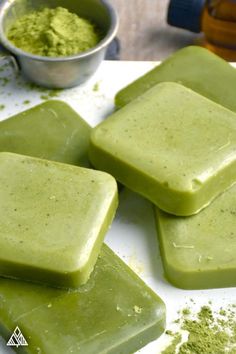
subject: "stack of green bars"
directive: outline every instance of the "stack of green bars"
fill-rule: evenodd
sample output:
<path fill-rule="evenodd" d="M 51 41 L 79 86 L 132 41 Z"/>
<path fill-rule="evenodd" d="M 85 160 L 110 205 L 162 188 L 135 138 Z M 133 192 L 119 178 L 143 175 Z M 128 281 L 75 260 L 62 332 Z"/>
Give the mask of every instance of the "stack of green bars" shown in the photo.
<path fill-rule="evenodd" d="M 0 331 L 6 340 L 20 340 L 19 328 L 26 340 L 24 349 L 25 353 L 63 354 L 67 353 L 106 354 L 125 354 L 134 352 L 161 335 L 165 327 L 165 305 L 157 295 L 103 243 L 104 237 L 114 217 L 118 202 L 116 181 L 112 176 L 106 173 L 89 169 L 88 150 L 91 129 L 85 121 L 65 103 L 58 101 L 49 101 L 8 119 L 0 123 L 0 212 L 1 216 L 0 233 Z M 15 350 L 23 350 L 21 346 Z M 11 336 L 16 327 L 16 332 Z"/>
<path fill-rule="evenodd" d="M 149 288 L 103 243 L 105 235 L 113 220 L 118 203 L 117 181 L 150 200 L 154 205 L 164 269 L 167 277 L 175 286 L 187 289 L 236 286 L 236 102 L 234 93 L 236 88 L 236 71 L 229 64 L 202 48 L 190 47 L 180 51 L 150 72 L 118 93 L 116 99 L 117 111 L 92 130 L 68 105 L 59 101 L 49 101 L 0 123 L 0 211 L 1 215 L 0 234 L 0 305 L 1 333 L 8 340 L 15 327 L 19 326 L 28 343 L 25 351 L 31 354 L 36 353 L 131 354 L 162 334 L 165 327 L 165 306 L 161 299 Z"/>
<path fill-rule="evenodd" d="M 90 151 L 90 160 L 96 168 L 110 173 L 120 182 L 129 188 L 147 198 L 155 205 L 155 214 L 162 259 L 166 276 L 175 286 L 186 289 L 199 289 L 217 287 L 236 287 L 236 113 L 236 71 L 228 63 L 201 47 L 188 47 L 178 52 L 157 67 L 119 92 L 116 97 L 116 107 L 121 108 L 92 131 Z"/>

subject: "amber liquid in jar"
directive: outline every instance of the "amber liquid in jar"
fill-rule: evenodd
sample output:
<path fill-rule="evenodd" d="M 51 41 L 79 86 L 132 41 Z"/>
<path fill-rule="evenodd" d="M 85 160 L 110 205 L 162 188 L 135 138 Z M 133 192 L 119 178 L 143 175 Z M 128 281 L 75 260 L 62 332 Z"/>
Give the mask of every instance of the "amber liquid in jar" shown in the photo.
<path fill-rule="evenodd" d="M 203 45 L 220 56 L 229 61 L 236 61 L 236 0 L 209 0 L 206 4 L 202 17 L 202 30 L 205 36 L 203 41 Z"/>

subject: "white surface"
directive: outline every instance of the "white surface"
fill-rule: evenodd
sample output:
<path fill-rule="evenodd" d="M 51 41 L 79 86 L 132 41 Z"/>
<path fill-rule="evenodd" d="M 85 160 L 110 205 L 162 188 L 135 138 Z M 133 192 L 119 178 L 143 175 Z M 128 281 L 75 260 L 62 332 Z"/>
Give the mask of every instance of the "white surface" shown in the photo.
<path fill-rule="evenodd" d="M 178 317 L 177 311 L 187 305 L 192 306 L 191 298 L 195 303 L 196 311 L 204 304 L 212 300 L 212 307 L 217 310 L 221 306 L 236 303 L 236 288 L 206 290 L 202 291 L 186 291 L 178 289 L 169 284 L 164 278 L 154 223 L 152 207 L 150 203 L 132 192 L 125 189 L 121 192 L 119 209 L 114 222 L 106 238 L 106 242 L 167 304 L 167 328 L 175 328 L 171 322 Z M 150 62 L 104 62 L 93 78 L 83 86 L 73 89 L 62 91 L 57 98 L 67 102 L 93 126 L 106 117 L 114 108 L 113 100 L 115 93 L 125 85 L 155 66 L 157 64 Z M 0 74 L 0 104 L 4 104 L 5 108 L 0 113 L 1 120 L 43 101 L 39 98 L 43 93 L 36 90 L 30 90 L 21 78 L 17 78 L 10 67 L 6 67 Z M 164 335 L 138 352 L 142 354 L 159 354 L 167 343 L 169 338 Z M 4 76 L 10 79 L 9 83 L 2 88 L 1 83 Z M 0 342 L 0 354 L 7 353 L 5 345 Z M 93 88 L 95 83 L 99 83 L 99 90 L 94 92 Z M 24 100 L 30 100 L 30 104 L 24 105 Z"/>

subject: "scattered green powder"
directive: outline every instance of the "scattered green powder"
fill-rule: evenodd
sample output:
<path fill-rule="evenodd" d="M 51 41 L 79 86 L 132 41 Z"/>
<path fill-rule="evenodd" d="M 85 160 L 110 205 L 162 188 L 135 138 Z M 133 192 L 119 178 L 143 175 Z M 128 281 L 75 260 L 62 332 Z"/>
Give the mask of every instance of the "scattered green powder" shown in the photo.
<path fill-rule="evenodd" d="M 187 341 L 181 344 L 182 340 L 182 337 L 180 333 L 174 333 L 170 331 L 166 331 L 166 334 L 171 335 L 173 338 L 171 343 L 161 354 L 236 354 L 236 320 L 235 311 L 232 310 L 233 306 L 227 309 L 222 309 L 214 316 L 210 306 L 203 306 L 195 318 L 189 318 L 190 312 L 188 308 L 181 311 L 183 317 L 179 319 L 181 330 L 187 331 L 189 335 Z"/>
<path fill-rule="evenodd" d="M 225 316 L 227 315 L 225 314 L 227 314 L 225 310 L 221 309 L 219 313 L 220 315 Z"/>
<path fill-rule="evenodd" d="M 48 100 L 53 98 L 58 97 L 61 91 L 62 90 L 54 90 L 46 91 L 45 89 L 45 93 L 40 96 L 41 99 L 44 100 Z"/>
<path fill-rule="evenodd" d="M 93 89 L 94 92 L 98 92 L 99 90 L 99 83 L 98 82 L 94 84 Z"/>
<path fill-rule="evenodd" d="M 80 18 L 77 14 L 71 13 L 66 9 L 61 7 L 58 7 L 53 9 L 45 8 L 39 11 L 35 11 L 19 18 L 9 30 L 7 34 L 9 40 L 17 47 L 27 52 L 37 55 L 53 57 L 68 56 L 77 54 L 88 50 L 97 45 L 100 40 L 100 36 L 99 32 L 93 24 L 86 19 Z"/>
<path fill-rule="evenodd" d="M 164 354 L 174 354 L 177 346 L 181 343 L 181 338 L 182 340 L 181 334 L 173 334 L 173 338 L 172 343 L 161 353 Z"/>
<path fill-rule="evenodd" d="M 61 89 L 49 89 L 42 87 L 35 85 L 37 84 L 31 83 L 26 82 L 26 83 L 23 84 L 31 91 L 33 90 L 34 91 L 41 94 L 40 98 L 43 100 L 48 100 L 54 98 L 59 97 L 59 96 L 62 91 Z"/>
<path fill-rule="evenodd" d="M 140 314 L 142 312 L 142 308 L 136 305 L 135 305 L 133 309 L 135 313 Z"/>
<path fill-rule="evenodd" d="M 191 313 L 189 308 L 184 308 L 182 311 L 183 315 L 187 315 L 185 316 L 190 315 L 190 313 Z"/>
<path fill-rule="evenodd" d="M 33 91 L 39 94 L 41 94 L 40 97 L 43 100 L 48 100 L 59 97 L 62 90 L 58 89 L 49 89 L 42 87 L 36 85 L 36 84 L 28 82 L 22 81 L 20 77 L 16 79 L 16 81 L 17 85 L 21 88 L 25 88 L 31 91 Z M 0 76 L 0 88 L 3 88 L 12 80 L 6 77 Z M 4 64 L 0 67 L 0 71 L 4 72 L 5 70 L 9 68 L 9 64 Z M 12 96 L 12 92 L 7 92 L 6 92 L 5 88 L 4 91 L 0 92 L 2 94 L 4 94 L 8 96 Z M 25 105 L 26 105 L 30 104 L 31 100 L 26 100 L 21 103 Z M 6 105 L 0 105 L 0 111 L 4 109 Z M 15 104 L 16 107 L 19 104 Z"/>

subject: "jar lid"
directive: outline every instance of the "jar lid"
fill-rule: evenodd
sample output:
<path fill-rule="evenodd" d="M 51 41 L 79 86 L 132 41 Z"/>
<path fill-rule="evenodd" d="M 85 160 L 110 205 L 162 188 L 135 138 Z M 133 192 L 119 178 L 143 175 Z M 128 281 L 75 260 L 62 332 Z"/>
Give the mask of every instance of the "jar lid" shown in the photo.
<path fill-rule="evenodd" d="M 207 0 L 170 0 L 167 17 L 167 22 L 171 25 L 177 27 L 186 29 L 197 33 L 201 32 L 201 17 L 206 1 Z"/>

